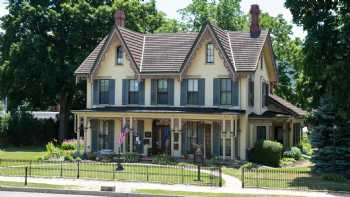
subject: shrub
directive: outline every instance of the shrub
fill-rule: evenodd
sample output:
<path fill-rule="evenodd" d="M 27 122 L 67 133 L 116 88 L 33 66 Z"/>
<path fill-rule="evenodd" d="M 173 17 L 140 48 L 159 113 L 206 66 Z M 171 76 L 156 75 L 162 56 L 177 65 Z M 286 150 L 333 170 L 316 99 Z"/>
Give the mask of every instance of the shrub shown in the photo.
<path fill-rule="evenodd" d="M 207 165 L 215 166 L 220 165 L 222 164 L 222 160 L 218 157 L 212 157 L 212 158 L 206 161 Z"/>
<path fill-rule="evenodd" d="M 159 154 L 161 155 L 157 155 L 152 159 L 152 163 L 163 165 L 170 165 L 175 163 L 175 159 L 168 155 L 164 154 Z"/>
<path fill-rule="evenodd" d="M 61 145 L 61 149 L 64 150 L 76 150 L 77 146 L 76 141 L 72 140 L 64 140 L 62 144 Z"/>
<path fill-rule="evenodd" d="M 125 162 L 132 163 L 138 162 L 140 158 L 139 155 L 138 155 L 135 153 L 128 153 L 124 155 L 124 158 Z"/>
<path fill-rule="evenodd" d="M 282 166 L 286 166 L 291 164 L 295 162 L 296 160 L 293 158 L 287 157 L 285 157 L 281 159 L 280 164 Z"/>
<path fill-rule="evenodd" d="M 73 161 L 73 156 L 69 154 L 67 154 L 64 156 L 64 160 L 67 161 Z"/>
<path fill-rule="evenodd" d="M 283 156 L 288 158 L 292 158 L 296 160 L 300 160 L 302 158 L 302 154 L 300 149 L 297 147 L 292 147 L 291 150 L 287 151 L 286 150 L 283 154 Z"/>
<path fill-rule="evenodd" d="M 322 174 L 321 177 L 323 180 L 329 181 L 340 182 L 345 182 L 346 180 L 347 179 L 343 176 L 338 174 L 332 173 L 325 173 L 327 174 Z"/>
<path fill-rule="evenodd" d="M 311 145 L 310 141 L 307 136 L 304 136 L 301 141 L 299 145 L 298 144 L 298 148 L 300 148 L 303 154 L 305 154 L 309 156 L 311 156 L 313 153 L 312 145 Z"/>
<path fill-rule="evenodd" d="M 255 162 L 261 164 L 275 167 L 279 166 L 283 147 L 281 143 L 267 140 L 263 140 L 261 141 L 257 141 L 254 146 L 250 151 L 249 155 L 249 159 L 253 162 Z"/>
<path fill-rule="evenodd" d="M 64 155 L 64 153 L 59 147 L 55 146 L 53 142 L 49 142 L 46 146 L 46 153 L 44 157 L 46 159 L 61 159 Z"/>
<path fill-rule="evenodd" d="M 251 162 L 246 162 L 248 163 L 243 164 L 240 168 L 250 169 L 257 168 L 257 165 Z"/>

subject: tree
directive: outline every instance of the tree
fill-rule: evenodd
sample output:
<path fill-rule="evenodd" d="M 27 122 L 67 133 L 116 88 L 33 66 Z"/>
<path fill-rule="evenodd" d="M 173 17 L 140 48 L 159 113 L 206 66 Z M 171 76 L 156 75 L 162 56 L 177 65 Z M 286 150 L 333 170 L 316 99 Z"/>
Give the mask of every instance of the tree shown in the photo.
<path fill-rule="evenodd" d="M 303 71 L 309 88 L 312 93 L 312 107 L 321 109 L 329 107 L 333 117 L 325 120 L 325 115 L 319 115 L 315 114 L 315 122 L 313 132 L 313 141 L 318 141 L 314 145 L 319 149 L 318 153 L 315 157 L 316 167 L 323 170 L 342 171 L 349 167 L 350 155 L 350 131 L 349 127 L 350 111 L 350 69 L 349 65 L 350 59 L 350 14 L 350 2 L 343 0 L 336 1 L 298 0 L 287 0 L 286 5 L 292 13 L 294 21 L 305 29 L 308 33 L 304 44 L 303 53 L 305 57 Z M 324 163 L 328 158 L 332 158 L 332 167 L 328 168 L 324 167 Z M 334 125 L 334 130 L 329 129 L 330 125 Z M 327 126 L 324 125 L 323 121 L 329 122 Z M 330 138 L 335 141 L 329 142 Z M 332 98 L 328 101 L 326 98 Z M 327 100 L 327 102 L 322 101 Z"/>
<path fill-rule="evenodd" d="M 144 4 L 137 0 L 118 0 L 113 3 L 109 1 L 98 1 L 81 0 L 77 1 L 9 1 L 9 14 L 3 17 L 1 27 L 5 31 L 1 50 L 3 58 L 1 62 L 0 77 L 0 94 L 8 96 L 10 109 L 17 110 L 19 106 L 25 105 L 28 110 L 44 110 L 59 103 L 60 111 L 59 139 L 62 140 L 67 129 L 67 123 L 72 103 L 76 103 L 85 96 L 75 83 L 73 72 L 104 36 L 108 34 L 113 23 L 113 14 L 118 7 L 126 12 L 126 26 L 133 30 L 143 32 L 153 32 L 161 26 L 164 15 L 156 10 L 154 0 Z"/>
<path fill-rule="evenodd" d="M 193 0 L 191 4 L 190 4 L 185 8 L 182 9 L 178 11 L 182 17 L 182 19 L 185 23 L 190 31 L 198 31 L 201 29 L 202 25 L 206 23 L 207 21 L 211 21 L 215 20 L 216 16 L 216 6 L 215 1 L 211 0 Z"/>
<path fill-rule="evenodd" d="M 230 30 L 234 31 L 241 30 L 245 27 L 248 27 L 247 19 L 246 17 L 240 9 L 240 4 L 241 0 L 219 0 L 219 1 L 216 8 L 216 21 L 218 26 L 226 30 Z"/>

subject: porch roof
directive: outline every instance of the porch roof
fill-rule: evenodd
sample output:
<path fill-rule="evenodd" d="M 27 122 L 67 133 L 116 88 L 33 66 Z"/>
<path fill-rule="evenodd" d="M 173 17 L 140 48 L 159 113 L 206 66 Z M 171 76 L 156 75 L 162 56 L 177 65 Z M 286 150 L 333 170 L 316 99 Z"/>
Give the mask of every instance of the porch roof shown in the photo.
<path fill-rule="evenodd" d="M 264 113 L 259 115 L 255 113 L 254 112 L 249 114 L 249 118 L 289 118 L 293 116 L 290 114 L 278 112 L 272 111 L 265 111 Z"/>
<path fill-rule="evenodd" d="M 115 112 L 136 113 L 181 113 L 202 114 L 212 114 L 233 115 L 238 115 L 246 112 L 244 111 L 246 110 L 238 109 L 223 108 L 217 107 L 182 107 L 160 106 L 116 106 L 114 107 L 101 107 L 89 109 L 79 110 L 74 110 L 71 112 Z"/>

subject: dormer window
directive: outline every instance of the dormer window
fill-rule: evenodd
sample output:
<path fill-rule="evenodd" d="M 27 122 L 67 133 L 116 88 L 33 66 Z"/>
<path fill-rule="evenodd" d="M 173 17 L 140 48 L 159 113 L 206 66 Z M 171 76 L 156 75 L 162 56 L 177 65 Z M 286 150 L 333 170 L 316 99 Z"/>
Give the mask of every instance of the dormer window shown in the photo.
<path fill-rule="evenodd" d="M 206 63 L 210 64 L 214 63 L 214 45 L 212 43 L 208 43 L 206 49 Z"/>
<path fill-rule="evenodd" d="M 116 49 L 116 65 L 122 65 L 123 63 L 123 48 L 120 46 L 119 45 Z"/>

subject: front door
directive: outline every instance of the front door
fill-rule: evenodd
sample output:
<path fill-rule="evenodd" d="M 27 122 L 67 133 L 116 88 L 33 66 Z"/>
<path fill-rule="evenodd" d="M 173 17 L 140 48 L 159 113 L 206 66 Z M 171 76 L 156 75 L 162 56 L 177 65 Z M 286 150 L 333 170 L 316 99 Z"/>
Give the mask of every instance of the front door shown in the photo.
<path fill-rule="evenodd" d="M 211 136 L 211 126 L 210 124 L 206 124 L 205 127 L 205 156 L 208 160 L 209 157 L 210 159 L 212 155 L 211 152 L 212 148 L 211 141 L 212 137 Z"/>
<path fill-rule="evenodd" d="M 285 143 L 283 141 L 283 128 L 279 126 L 277 126 L 276 128 L 275 126 L 275 131 L 274 135 L 275 134 L 274 136 L 275 140 L 281 143 L 281 144 Z"/>
<path fill-rule="evenodd" d="M 152 152 L 154 155 L 159 154 L 171 154 L 171 134 L 170 127 L 169 125 L 164 123 L 165 122 L 158 121 L 154 121 L 153 125 L 152 138 Z"/>

